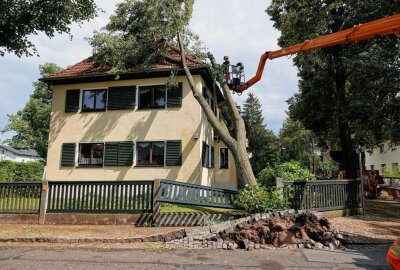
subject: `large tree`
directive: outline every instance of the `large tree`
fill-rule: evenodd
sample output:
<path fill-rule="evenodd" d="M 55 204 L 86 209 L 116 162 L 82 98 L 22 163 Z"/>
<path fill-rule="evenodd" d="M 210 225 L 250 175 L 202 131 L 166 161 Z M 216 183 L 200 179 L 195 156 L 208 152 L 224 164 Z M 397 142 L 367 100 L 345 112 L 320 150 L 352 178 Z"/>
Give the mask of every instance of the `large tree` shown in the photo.
<path fill-rule="evenodd" d="M 2 56 L 7 52 L 14 53 L 18 56 L 30 56 L 37 52 L 34 45 L 29 38 L 30 35 L 35 35 L 39 32 L 43 32 L 49 37 L 53 37 L 55 33 L 70 33 L 70 29 L 69 25 L 75 22 L 80 23 L 83 21 L 91 19 L 97 15 L 97 8 L 94 0 L 4 0 L 0 0 L 0 55 Z"/>
<path fill-rule="evenodd" d="M 222 72 L 222 68 L 210 53 L 206 54 L 203 50 L 198 38 L 188 27 L 193 8 L 194 0 L 127 0 L 117 6 L 116 14 L 111 16 L 109 24 L 100 32 L 96 32 L 90 42 L 93 46 L 95 59 L 100 64 L 112 65 L 114 72 L 123 72 L 129 65 L 138 65 L 145 69 L 155 63 L 168 57 L 167 48 L 170 44 L 179 45 L 181 53 L 182 65 L 194 97 L 198 101 L 211 125 L 232 153 L 235 160 L 239 181 L 255 186 L 256 182 L 246 150 L 246 134 L 245 125 Z M 224 94 L 226 108 L 233 125 L 233 130 L 229 130 L 224 121 L 216 117 L 213 111 L 201 93 L 195 88 L 195 84 L 186 62 L 186 52 L 196 59 L 203 59 L 208 56 L 215 75 L 215 79 L 219 82 Z M 215 93 L 216 89 L 210 89 Z"/>
<path fill-rule="evenodd" d="M 314 131 L 319 137 L 336 137 L 340 143 L 343 155 L 343 166 L 349 178 L 355 177 L 355 163 L 352 152 L 358 143 L 371 144 L 384 139 L 396 139 L 400 138 L 399 126 L 400 122 L 400 103 L 397 95 L 400 90 L 400 47 L 395 36 L 388 36 L 354 44 L 340 45 L 308 53 L 303 53 L 294 57 L 294 62 L 299 70 L 299 93 L 289 100 L 289 113 L 291 118 L 300 120 L 305 127 Z M 274 26 L 282 32 L 278 44 L 283 47 L 289 46 L 319 36 L 350 28 L 359 23 L 363 23 L 398 13 L 400 9 L 400 0 L 379 1 L 369 0 L 352 1 L 336 0 L 273 0 L 267 11 L 274 22 Z"/>
<path fill-rule="evenodd" d="M 301 122 L 287 118 L 284 122 L 279 134 L 279 139 L 282 147 L 280 153 L 280 157 L 282 161 L 289 161 L 293 160 L 297 161 L 304 166 L 308 166 L 311 159 L 316 157 L 314 153 L 318 146 L 318 141 L 314 133 L 310 130 L 305 129 Z"/>
<path fill-rule="evenodd" d="M 51 92 L 46 84 L 42 82 L 33 82 L 34 90 L 29 100 L 23 109 L 12 115 L 8 115 L 9 122 L 2 131 L 3 133 L 11 131 L 16 134 L 12 138 L 5 141 L 6 143 L 16 147 L 29 147 L 35 149 L 42 158 L 46 159 L 51 108 L 51 99 L 52 95 Z M 42 77 L 59 72 L 62 69 L 53 63 L 46 63 L 39 66 L 39 70 Z"/>
<path fill-rule="evenodd" d="M 246 125 L 248 144 L 248 151 L 250 155 L 250 161 L 255 175 L 258 175 L 261 170 L 268 166 L 270 166 L 277 161 L 279 152 L 279 144 L 278 139 L 274 133 L 265 126 L 264 122 L 264 118 L 262 115 L 262 106 L 259 100 L 255 94 L 250 92 L 243 104 L 241 113 Z"/>

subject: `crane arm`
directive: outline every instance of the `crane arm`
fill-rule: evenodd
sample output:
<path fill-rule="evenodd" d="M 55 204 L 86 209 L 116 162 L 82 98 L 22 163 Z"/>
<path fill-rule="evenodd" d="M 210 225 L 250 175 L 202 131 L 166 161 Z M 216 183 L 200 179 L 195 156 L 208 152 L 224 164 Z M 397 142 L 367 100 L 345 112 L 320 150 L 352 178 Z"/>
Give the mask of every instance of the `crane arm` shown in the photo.
<path fill-rule="evenodd" d="M 303 43 L 298 44 L 277 50 L 266 52 L 261 56 L 256 75 L 247 82 L 236 89 L 236 92 L 241 93 L 260 80 L 262 76 L 267 59 L 273 59 L 302 52 L 310 51 L 342 44 L 358 42 L 380 36 L 385 36 L 390 34 L 394 34 L 398 37 L 400 37 L 400 13 L 392 16 L 370 22 L 363 24 L 356 25 L 352 28 L 327 35 L 304 41 Z"/>

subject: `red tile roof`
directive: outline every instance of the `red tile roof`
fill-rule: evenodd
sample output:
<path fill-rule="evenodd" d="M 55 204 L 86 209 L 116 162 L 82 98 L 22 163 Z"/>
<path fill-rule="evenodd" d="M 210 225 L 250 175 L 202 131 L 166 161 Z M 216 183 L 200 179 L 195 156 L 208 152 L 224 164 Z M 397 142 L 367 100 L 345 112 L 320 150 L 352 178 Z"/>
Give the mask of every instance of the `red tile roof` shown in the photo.
<path fill-rule="evenodd" d="M 44 81 L 51 80 L 85 77 L 89 77 L 109 74 L 111 67 L 107 66 L 102 66 L 96 65 L 94 58 L 92 56 L 88 58 L 69 67 L 58 73 L 47 76 L 41 79 Z M 169 46 L 167 50 L 168 54 L 168 58 L 160 63 L 155 64 L 150 70 L 150 72 L 157 71 L 164 71 L 181 69 L 181 63 L 180 65 L 181 58 L 179 50 L 171 46 Z M 188 66 L 191 68 L 198 67 L 206 67 L 208 64 L 201 62 L 197 61 L 192 58 L 188 56 L 186 58 Z M 126 73 L 134 73 L 143 72 L 136 66 L 131 66 L 133 67 L 128 67 Z"/>

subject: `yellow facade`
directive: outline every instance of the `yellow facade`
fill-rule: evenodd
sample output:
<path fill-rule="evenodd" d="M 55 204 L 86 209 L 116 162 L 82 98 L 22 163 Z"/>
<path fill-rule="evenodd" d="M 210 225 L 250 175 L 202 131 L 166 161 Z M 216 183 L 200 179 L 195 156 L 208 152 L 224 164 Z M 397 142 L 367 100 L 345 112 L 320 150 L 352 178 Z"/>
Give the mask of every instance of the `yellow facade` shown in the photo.
<path fill-rule="evenodd" d="M 229 169 L 219 169 L 219 148 L 224 146 L 221 142 L 214 142 L 214 136 L 213 131 L 199 105 L 192 93 L 185 77 L 181 76 L 176 80 L 183 83 L 182 107 L 177 108 L 121 110 L 94 112 L 83 112 L 65 113 L 66 90 L 71 89 L 89 89 L 104 88 L 116 86 L 139 86 L 165 84 L 168 78 L 157 78 L 111 81 L 58 85 L 53 86 L 53 97 L 48 150 L 46 180 L 69 180 L 73 181 L 84 180 L 150 180 L 158 178 L 211 186 L 218 186 L 226 188 L 237 189 L 237 183 L 234 163 L 230 152 L 229 155 Z M 134 157 L 134 164 L 129 167 L 61 167 L 61 155 L 63 143 L 97 143 L 119 141 L 165 141 L 167 140 L 182 140 L 182 166 L 165 167 L 136 167 Z M 215 168 L 211 169 L 202 167 L 202 145 L 203 141 L 210 145 L 215 145 Z M 200 74 L 194 76 L 197 89 L 200 93 L 205 84 Z"/>

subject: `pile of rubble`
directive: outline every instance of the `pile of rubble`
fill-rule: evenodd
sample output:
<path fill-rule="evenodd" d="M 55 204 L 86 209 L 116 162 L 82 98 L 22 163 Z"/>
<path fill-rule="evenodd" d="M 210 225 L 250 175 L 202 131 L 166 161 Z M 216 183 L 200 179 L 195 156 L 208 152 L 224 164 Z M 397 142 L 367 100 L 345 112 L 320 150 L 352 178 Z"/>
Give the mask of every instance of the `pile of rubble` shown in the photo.
<path fill-rule="evenodd" d="M 251 216 L 221 223 L 210 227 L 187 230 L 184 238 L 172 240 L 166 243 L 167 246 L 180 246 L 185 248 L 204 249 L 229 249 L 233 250 L 239 248 L 248 250 L 257 249 L 271 249 L 287 247 L 303 248 L 332 249 L 342 248 L 343 236 L 335 229 L 331 225 L 329 221 L 318 212 L 289 210 L 265 214 L 258 214 Z"/>
<path fill-rule="evenodd" d="M 291 211 L 289 212 L 283 212 L 279 215 L 266 216 L 262 215 L 257 215 L 246 222 L 236 224 L 227 228 L 219 233 L 219 237 L 223 240 L 229 243 L 228 246 L 238 247 L 243 249 L 262 248 L 266 246 L 280 247 L 282 246 L 295 245 L 308 248 L 323 248 L 336 249 L 340 247 L 343 236 L 338 231 L 333 228 L 328 220 L 320 214 L 316 212 L 303 211 L 299 212 Z"/>

